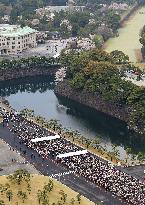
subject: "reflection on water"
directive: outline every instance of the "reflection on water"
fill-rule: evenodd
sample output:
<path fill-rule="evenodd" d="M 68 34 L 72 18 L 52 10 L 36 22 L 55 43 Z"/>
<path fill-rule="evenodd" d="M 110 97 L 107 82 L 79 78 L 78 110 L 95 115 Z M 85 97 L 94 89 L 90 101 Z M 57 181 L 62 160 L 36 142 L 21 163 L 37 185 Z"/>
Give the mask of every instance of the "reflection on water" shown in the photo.
<path fill-rule="evenodd" d="M 119 36 L 115 38 L 111 38 L 106 42 L 105 46 L 105 50 L 109 52 L 113 51 L 114 50 L 120 50 L 122 51 L 129 56 L 130 60 L 130 61 L 135 62 L 141 60 L 141 54 L 140 50 L 142 46 L 139 41 L 140 36 L 140 32 L 144 25 L 145 25 L 145 20 L 144 22 L 145 16 L 145 7 L 143 7 L 139 9 L 129 18 L 129 20 L 125 23 L 124 27 L 120 28 L 118 32 L 119 32 Z"/>
<path fill-rule="evenodd" d="M 110 149 L 112 143 L 118 146 L 123 157 L 124 153 L 123 147 L 132 147 L 135 152 L 142 151 L 144 150 L 145 142 L 142 137 L 128 131 L 127 127 L 125 123 L 119 120 L 102 113 L 81 105 L 80 104 L 69 100 L 63 97 L 56 96 L 53 91 L 53 79 L 48 77 L 40 76 L 42 77 L 31 77 L 23 79 L 9 81 L 4 83 L 0 83 L 0 96 L 6 96 L 10 103 L 14 108 L 18 110 L 22 109 L 26 107 L 29 108 L 34 109 L 36 114 L 44 116 L 47 119 L 55 119 L 59 120 L 62 125 L 71 129 L 80 131 L 82 133 L 86 136 L 93 138 L 96 136 L 101 138 L 102 144 L 106 144 L 108 149 Z M 64 106 L 58 106 L 62 104 Z"/>

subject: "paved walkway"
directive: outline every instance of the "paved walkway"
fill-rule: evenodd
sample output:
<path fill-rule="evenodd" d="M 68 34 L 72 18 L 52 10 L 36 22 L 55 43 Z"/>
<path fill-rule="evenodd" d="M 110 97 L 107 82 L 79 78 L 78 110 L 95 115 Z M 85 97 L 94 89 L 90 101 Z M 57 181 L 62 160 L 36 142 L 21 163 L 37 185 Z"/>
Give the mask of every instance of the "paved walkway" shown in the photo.
<path fill-rule="evenodd" d="M 48 159 L 43 160 L 38 154 L 38 153 L 22 144 L 18 143 L 20 142 L 16 135 L 12 134 L 6 127 L 4 129 L 1 124 L 0 127 L 0 137 L 5 141 L 11 146 L 17 150 L 19 150 L 23 156 L 24 156 L 27 161 L 35 166 L 37 170 L 39 170 L 42 174 L 50 176 L 56 174 L 67 172 L 69 171 L 69 170 L 60 164 L 57 164 L 54 159 Z M 105 205 L 122 205 L 126 203 L 121 202 L 120 199 L 113 197 L 111 193 L 110 192 L 106 192 L 105 189 L 102 189 L 91 183 L 86 181 L 85 177 L 78 176 L 72 173 L 71 174 L 62 176 L 61 177 L 57 176 L 55 178 L 71 188 L 76 191 L 80 193 L 92 201 L 96 203 L 101 201 L 105 201 L 104 202 Z M 34 157 L 32 159 L 32 152 Z M 3 156 L 4 155 L 0 156 L 3 157 Z"/>
<path fill-rule="evenodd" d="M 123 168 L 121 168 L 121 170 L 137 178 L 142 181 L 144 181 L 145 175 L 144 171 L 145 169 L 145 165 L 137 165 L 135 166 Z"/>
<path fill-rule="evenodd" d="M 25 160 L 17 151 L 12 149 L 9 145 L 2 140 L 0 138 L 0 167 L 2 170 L 0 171 L 0 175 L 8 175 L 14 173 L 14 171 L 18 170 L 19 169 L 25 169 L 30 172 L 28 173 L 35 174 L 40 174 L 36 169 Z"/>

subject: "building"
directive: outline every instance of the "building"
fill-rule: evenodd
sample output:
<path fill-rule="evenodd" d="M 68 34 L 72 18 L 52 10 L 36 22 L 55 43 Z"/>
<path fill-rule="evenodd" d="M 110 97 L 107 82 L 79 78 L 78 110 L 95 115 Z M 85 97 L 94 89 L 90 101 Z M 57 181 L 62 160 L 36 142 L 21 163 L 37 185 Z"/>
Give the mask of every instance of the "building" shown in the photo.
<path fill-rule="evenodd" d="M 0 55 L 3 55 L 16 54 L 20 53 L 25 50 L 29 48 L 34 47 L 37 45 L 36 42 L 36 35 L 37 31 L 27 26 L 22 28 L 21 27 L 17 25 L 1 24 L 0 25 Z"/>

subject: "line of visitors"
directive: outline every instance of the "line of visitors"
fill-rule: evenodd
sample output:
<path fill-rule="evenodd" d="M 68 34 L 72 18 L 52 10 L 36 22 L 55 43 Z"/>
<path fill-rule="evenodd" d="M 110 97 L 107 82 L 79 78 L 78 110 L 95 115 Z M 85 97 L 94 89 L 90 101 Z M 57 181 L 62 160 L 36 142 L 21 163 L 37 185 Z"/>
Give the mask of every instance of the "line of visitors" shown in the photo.
<path fill-rule="evenodd" d="M 61 163 L 69 169 L 74 171 L 80 175 L 81 175 L 95 184 L 100 186 L 106 189 L 106 191 L 110 191 L 114 195 L 115 195 L 124 200 L 129 204 L 134 205 L 145 205 L 145 184 L 134 177 L 123 172 L 118 169 L 107 162 L 103 161 L 96 156 L 88 152 L 87 154 L 76 156 L 68 157 L 60 159 L 56 159 L 58 163 Z M 36 142 L 32 142 L 31 139 L 43 137 L 52 135 L 54 135 L 44 128 L 41 127 L 33 122 L 26 119 L 19 115 L 15 115 L 14 113 L 7 114 L 7 117 L 9 125 L 9 129 L 18 136 L 20 140 L 30 148 L 37 151 L 42 158 L 45 159 L 50 156 L 55 156 L 59 154 L 71 152 L 81 150 L 81 148 L 75 145 L 67 140 L 63 138 L 55 139 L 51 141 Z"/>

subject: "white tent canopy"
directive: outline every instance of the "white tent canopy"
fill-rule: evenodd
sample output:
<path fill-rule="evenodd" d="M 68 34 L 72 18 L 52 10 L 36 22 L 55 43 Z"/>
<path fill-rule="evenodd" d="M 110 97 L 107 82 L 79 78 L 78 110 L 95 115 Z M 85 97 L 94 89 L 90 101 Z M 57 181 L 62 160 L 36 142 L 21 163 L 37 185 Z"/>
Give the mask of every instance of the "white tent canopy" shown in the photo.
<path fill-rule="evenodd" d="M 33 139 L 30 141 L 34 142 L 47 141 L 59 138 L 61 137 L 58 135 L 54 135 L 56 136 L 51 136 L 38 138 Z"/>
<path fill-rule="evenodd" d="M 87 150 L 83 150 L 81 151 L 71 152 L 57 155 L 56 157 L 59 158 L 63 158 L 72 156 L 84 154 L 88 153 L 88 151 Z"/>

